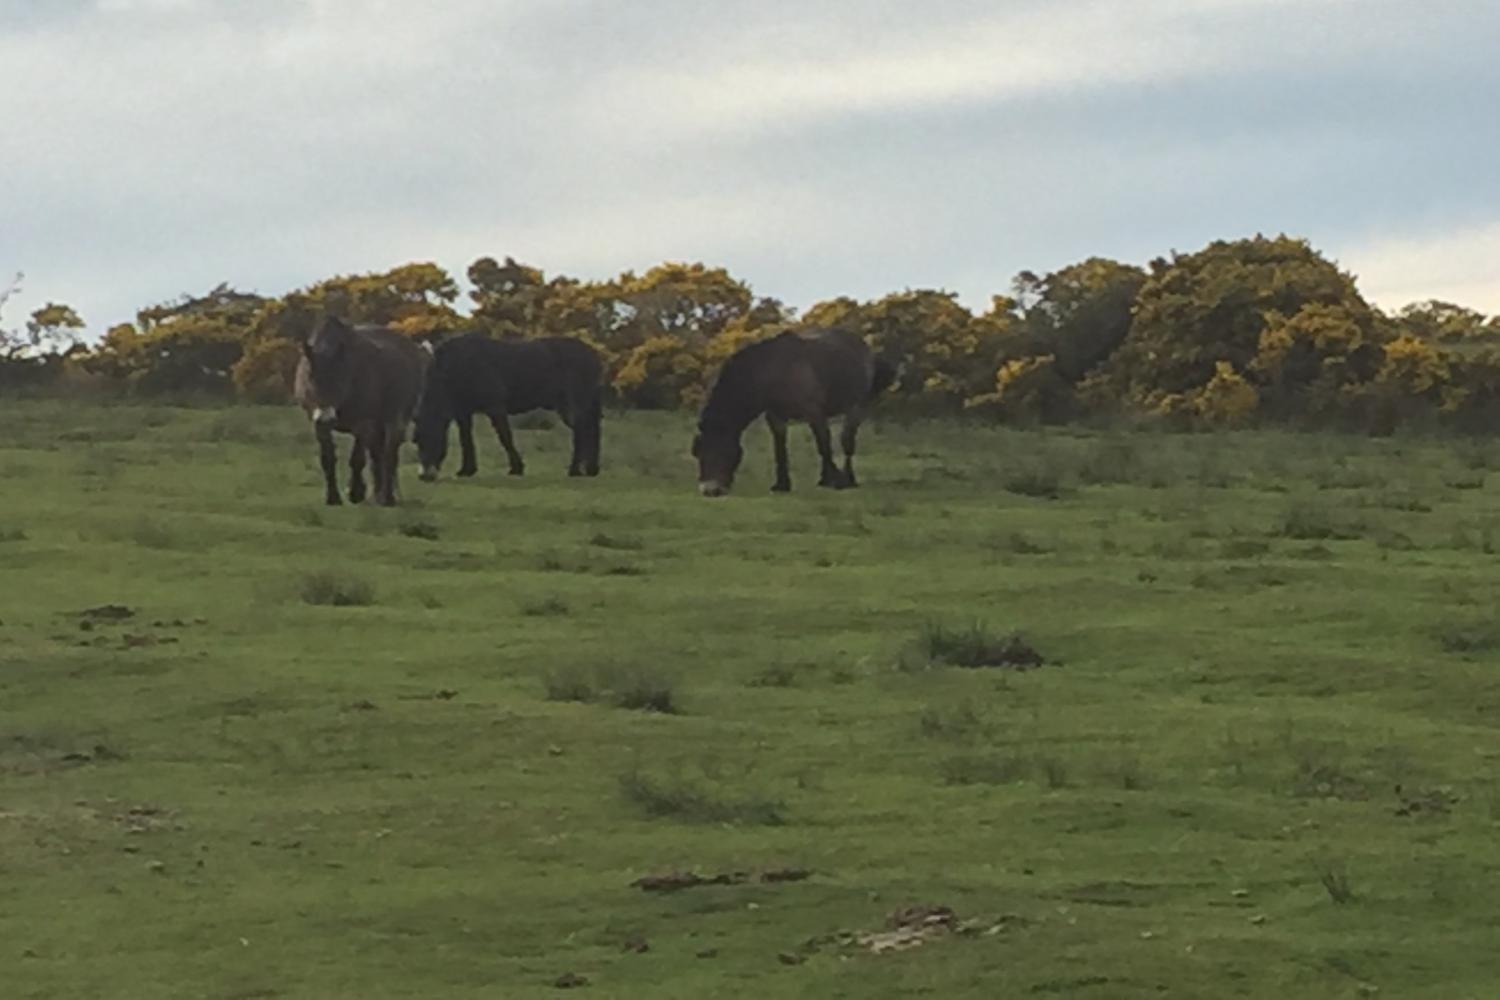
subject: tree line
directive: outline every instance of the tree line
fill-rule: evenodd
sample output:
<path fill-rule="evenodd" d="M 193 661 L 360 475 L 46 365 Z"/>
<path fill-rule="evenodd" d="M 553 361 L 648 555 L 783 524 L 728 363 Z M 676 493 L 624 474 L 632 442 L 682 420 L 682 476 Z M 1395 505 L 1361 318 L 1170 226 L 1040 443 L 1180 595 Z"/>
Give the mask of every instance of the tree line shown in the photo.
<path fill-rule="evenodd" d="M 90 345 L 79 340 L 83 320 L 67 304 L 47 303 L 17 329 L 0 328 L 0 383 L 151 394 L 215 394 L 268 402 L 287 399 L 300 344 L 318 314 L 328 310 L 356 322 L 382 324 L 423 339 L 471 329 L 497 337 L 573 336 L 587 341 L 605 358 L 611 396 L 625 406 L 670 410 L 700 403 L 721 361 L 745 344 L 792 329 L 839 327 L 858 333 L 902 373 L 892 391 L 902 405 L 928 413 L 968 413 L 1022 424 L 1148 416 L 1184 426 L 1241 426 L 1261 422 L 1335 426 L 1385 434 L 1404 423 L 1427 422 L 1479 430 L 1500 417 L 1500 318 L 1436 300 L 1385 313 L 1363 299 L 1353 278 L 1300 238 L 1255 236 L 1151 261 L 1145 268 L 1097 257 L 1042 275 L 1024 271 L 981 312 L 965 307 L 947 290 L 909 289 L 864 302 L 843 296 L 815 304 L 799 316 L 777 299 L 759 296 L 727 270 L 698 263 L 668 263 L 598 282 L 552 275 L 513 259 L 480 258 L 468 267 L 468 303 L 453 276 L 433 263 L 409 263 L 386 272 L 334 277 L 276 298 L 241 292 L 227 285 L 143 309 Z"/>

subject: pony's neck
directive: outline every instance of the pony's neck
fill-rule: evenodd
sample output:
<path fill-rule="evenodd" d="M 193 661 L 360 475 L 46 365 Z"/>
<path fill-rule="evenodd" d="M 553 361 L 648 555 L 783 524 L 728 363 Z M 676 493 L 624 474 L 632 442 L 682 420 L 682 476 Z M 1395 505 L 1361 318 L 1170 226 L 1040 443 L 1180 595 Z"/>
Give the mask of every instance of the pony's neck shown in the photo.
<path fill-rule="evenodd" d="M 700 415 L 700 429 L 709 432 L 727 434 L 737 437 L 766 409 L 760 393 L 756 391 L 752 381 L 741 374 L 739 378 L 721 379 L 715 386 Z"/>

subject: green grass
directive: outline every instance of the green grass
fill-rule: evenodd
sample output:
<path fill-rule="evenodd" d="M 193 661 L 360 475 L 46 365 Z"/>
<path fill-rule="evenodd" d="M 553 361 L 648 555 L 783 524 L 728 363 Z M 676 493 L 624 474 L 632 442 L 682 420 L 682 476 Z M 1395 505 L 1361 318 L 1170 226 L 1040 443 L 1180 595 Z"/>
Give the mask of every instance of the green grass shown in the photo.
<path fill-rule="evenodd" d="M 509 478 L 490 438 L 478 478 L 418 483 L 406 448 L 402 509 L 324 508 L 313 441 L 296 411 L 7 402 L 0 460 L 6 499 L 0 553 L 0 973 L 5 997 L 546 997 L 571 973 L 589 997 L 1222 996 L 1253 997 L 1488 997 L 1500 975 L 1492 885 L 1500 869 L 1500 575 L 1490 538 L 1500 516 L 1489 451 L 1472 442 L 1263 432 L 1205 435 L 1039 431 L 874 420 L 861 438 L 859 491 L 818 491 L 811 445 L 794 437 L 793 495 L 771 496 L 769 441 L 752 428 L 735 497 L 711 502 L 695 495 L 686 415 L 611 416 L 601 477 L 569 480 L 561 428 L 522 431 L 529 475 Z M 885 929 L 893 910 L 951 906 L 961 928 L 899 955 L 811 945 Z M 644 874 L 810 869 L 805 882 L 738 881 L 658 894 L 631 887 Z M 1002 662 L 1013 628 L 1046 660 L 1024 672 Z"/>

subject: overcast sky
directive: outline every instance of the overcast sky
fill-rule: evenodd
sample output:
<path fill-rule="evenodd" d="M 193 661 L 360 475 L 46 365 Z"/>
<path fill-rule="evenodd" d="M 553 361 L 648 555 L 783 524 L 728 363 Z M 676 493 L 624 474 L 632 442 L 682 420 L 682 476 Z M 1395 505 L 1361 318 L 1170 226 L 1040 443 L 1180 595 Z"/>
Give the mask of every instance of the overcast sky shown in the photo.
<path fill-rule="evenodd" d="M 47 298 L 74 303 L 95 332 L 151 303 L 223 282 L 273 295 L 330 275 L 433 259 L 459 275 L 476 255 L 512 255 L 554 272 L 597 278 L 675 258 L 721 263 L 756 289 L 800 307 L 843 293 L 867 298 L 905 287 L 946 287 L 978 307 L 1023 267 L 1043 272 L 1097 253 L 1134 262 L 1253 232 L 1301 234 L 1358 275 L 1364 292 L 1386 308 L 1433 296 L 1500 313 L 1500 59 L 1500 4 L 1488 0 L 437 0 L 0 0 L 0 272 L 26 271 L 24 291 L 0 320 L 11 327 Z"/>

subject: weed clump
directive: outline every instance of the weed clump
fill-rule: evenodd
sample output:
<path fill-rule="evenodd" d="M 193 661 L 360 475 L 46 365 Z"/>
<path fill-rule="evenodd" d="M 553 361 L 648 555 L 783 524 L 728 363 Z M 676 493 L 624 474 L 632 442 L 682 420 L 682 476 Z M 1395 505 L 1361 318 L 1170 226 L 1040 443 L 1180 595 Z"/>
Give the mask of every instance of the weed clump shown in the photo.
<path fill-rule="evenodd" d="M 545 693 L 547 700 L 561 702 L 592 703 L 598 696 L 598 692 L 591 673 L 573 666 L 567 666 L 551 670 L 544 678 Z"/>
<path fill-rule="evenodd" d="M 1356 897 L 1346 867 L 1342 861 L 1332 858 L 1320 857 L 1313 860 L 1314 872 L 1333 903 L 1342 905 L 1353 901 Z"/>
<path fill-rule="evenodd" d="M 735 789 L 706 775 L 668 775 L 633 769 L 620 777 L 620 788 L 624 797 L 651 817 L 676 819 L 685 822 L 772 826 L 783 825 L 786 820 L 786 804 L 780 799 L 752 790 Z"/>
<path fill-rule="evenodd" d="M 571 610 L 568 604 L 560 598 L 554 597 L 549 597 L 544 599 L 523 604 L 520 611 L 526 617 L 559 617 L 569 615 Z"/>
<path fill-rule="evenodd" d="M 679 711 L 674 680 L 665 673 L 655 669 L 633 665 L 628 666 L 612 665 L 599 670 L 600 685 L 609 693 L 611 702 L 620 708 L 676 715 Z"/>
<path fill-rule="evenodd" d="M 1301 501 L 1289 505 L 1284 511 L 1276 528 L 1277 533 L 1288 538 L 1307 541 L 1350 540 L 1360 537 L 1361 526 L 1353 522 L 1340 518 L 1330 504 L 1310 501 Z"/>
<path fill-rule="evenodd" d="M 603 532 L 599 532 L 590 537 L 589 544 L 598 548 L 617 551 L 639 551 L 645 548 L 645 544 L 641 539 L 631 536 L 612 535 Z"/>
<path fill-rule="evenodd" d="M 1028 756 L 1010 754 L 967 754 L 947 758 L 939 764 L 940 775 L 946 784 L 957 786 L 980 785 L 998 786 L 1018 783 L 1027 779 L 1032 772 L 1033 762 Z"/>
<path fill-rule="evenodd" d="M 1500 647 L 1500 624 L 1489 621 L 1449 622 L 1436 628 L 1433 634 L 1441 649 L 1446 653 L 1463 655 L 1490 652 Z"/>
<path fill-rule="evenodd" d="M 583 703 L 605 702 L 621 709 L 680 715 L 681 707 L 674 678 L 658 669 L 636 665 L 607 664 L 591 668 L 568 666 L 552 670 L 543 679 L 547 700 Z"/>
<path fill-rule="evenodd" d="M 368 580 L 348 574 L 325 570 L 306 574 L 301 580 L 300 595 L 303 602 L 315 606 L 346 607 L 360 607 L 373 605 L 376 600 L 374 587 Z"/>
<path fill-rule="evenodd" d="M 412 517 L 403 519 L 397 526 L 398 533 L 405 537 L 428 541 L 437 541 L 440 536 L 439 528 L 433 521 L 422 518 Z"/>
<path fill-rule="evenodd" d="M 1037 464 L 1020 466 L 1009 470 L 1003 476 L 1001 485 L 1008 492 L 1023 496 L 1040 499 L 1058 499 L 1063 495 L 1065 488 L 1061 472 L 1051 464 Z"/>
<path fill-rule="evenodd" d="M 963 627 L 948 627 L 936 622 L 925 625 L 914 645 L 915 656 L 908 655 L 902 659 L 903 669 L 920 669 L 936 665 L 947 665 L 969 668 L 1006 667 L 1023 670 L 1041 666 L 1045 662 L 1041 654 L 1018 633 L 996 634 L 979 621 Z"/>

